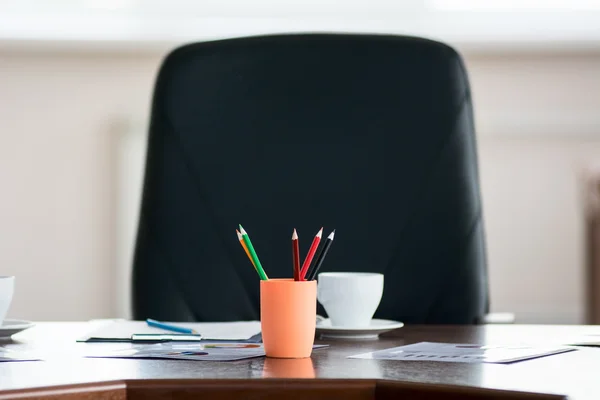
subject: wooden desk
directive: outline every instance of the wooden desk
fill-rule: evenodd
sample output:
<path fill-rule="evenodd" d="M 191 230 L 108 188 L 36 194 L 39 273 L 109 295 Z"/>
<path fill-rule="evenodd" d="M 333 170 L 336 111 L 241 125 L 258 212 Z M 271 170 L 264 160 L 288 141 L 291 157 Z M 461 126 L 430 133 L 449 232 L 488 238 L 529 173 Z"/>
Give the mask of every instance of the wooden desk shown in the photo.
<path fill-rule="evenodd" d="M 310 360 L 284 360 L 261 358 L 231 362 L 207 362 L 172 360 L 95 359 L 80 357 L 79 352 L 87 346 L 116 346 L 112 344 L 86 344 L 73 342 L 88 329 L 84 323 L 39 323 L 36 327 L 15 336 L 12 342 L 3 345 L 8 347 L 38 349 L 46 357 L 46 361 L 0 363 L 0 399 L 17 398 L 51 398 L 122 399 L 155 398 L 192 399 L 201 394 L 203 399 L 260 398 L 390 399 L 395 398 L 487 399 L 526 398 L 552 399 L 600 400 L 600 348 L 581 348 L 577 351 L 506 365 L 426 362 L 408 362 L 347 359 L 349 355 L 422 341 L 460 342 L 490 344 L 534 341 L 559 343 L 584 334 L 600 334 L 600 326 L 537 326 L 497 325 L 456 327 L 450 326 L 406 326 L 375 341 L 348 342 L 326 341 L 331 347 L 315 350 Z M 541 393 L 547 395 L 529 395 L 518 392 Z"/>

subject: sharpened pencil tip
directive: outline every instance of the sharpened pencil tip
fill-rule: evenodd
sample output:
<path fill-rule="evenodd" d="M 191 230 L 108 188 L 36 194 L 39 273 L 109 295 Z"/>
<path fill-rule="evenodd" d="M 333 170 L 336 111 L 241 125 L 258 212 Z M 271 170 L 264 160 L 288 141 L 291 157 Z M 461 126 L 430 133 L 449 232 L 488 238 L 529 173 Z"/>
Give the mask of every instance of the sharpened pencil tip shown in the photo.
<path fill-rule="evenodd" d="M 322 237 L 323 227 L 319 230 L 319 231 L 316 236 L 320 238 Z"/>
<path fill-rule="evenodd" d="M 242 240 L 242 235 L 239 231 L 239 230 L 236 229 L 236 232 L 239 240 Z"/>
<path fill-rule="evenodd" d="M 246 235 L 247 233 L 241 225 L 240 223 L 239 228 L 240 226 L 240 231 L 242 235 Z"/>
<path fill-rule="evenodd" d="M 331 240 L 335 239 L 334 238 L 335 230 L 335 228 L 331 233 L 328 238 Z"/>
<path fill-rule="evenodd" d="M 298 235 L 297 234 L 296 229 L 294 229 L 292 237 L 292 240 L 296 240 L 298 239 Z"/>

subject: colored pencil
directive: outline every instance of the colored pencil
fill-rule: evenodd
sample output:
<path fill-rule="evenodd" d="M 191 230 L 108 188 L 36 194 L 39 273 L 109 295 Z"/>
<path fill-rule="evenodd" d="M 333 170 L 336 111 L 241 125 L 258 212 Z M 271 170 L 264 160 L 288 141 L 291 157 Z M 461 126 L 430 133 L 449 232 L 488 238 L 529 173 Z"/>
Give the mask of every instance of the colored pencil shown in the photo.
<path fill-rule="evenodd" d="M 236 234 L 237 232 L 238 239 L 246 254 L 248 258 L 251 262 L 255 270 L 257 270 L 254 262 L 244 241 L 241 233 L 236 229 Z"/>
<path fill-rule="evenodd" d="M 325 242 L 319 254 L 316 262 L 313 269 L 311 270 L 309 276 L 308 274 L 307 280 L 314 280 L 318 272 L 322 265 L 326 255 L 334 239 L 335 228 L 328 237 Z"/>
<path fill-rule="evenodd" d="M 319 243 L 321 239 L 323 228 L 321 228 L 314 238 L 308 253 L 303 263 L 300 275 L 300 280 L 304 280 L 306 274 L 316 251 Z"/>
<path fill-rule="evenodd" d="M 159 328 L 170 331 L 187 334 L 199 334 L 194 329 L 188 328 L 178 326 L 162 322 L 153 319 L 147 318 L 146 321 L 148 326 Z"/>
<path fill-rule="evenodd" d="M 292 237 L 292 242 L 293 264 L 293 271 L 294 281 L 299 281 L 300 279 L 300 272 L 299 249 L 299 239 L 297 234 L 296 229 L 294 229 Z"/>
<path fill-rule="evenodd" d="M 264 271 L 259 259 L 253 246 L 248 234 L 240 224 L 239 226 L 242 237 L 249 251 L 259 276 L 261 280 L 268 280 L 268 278 Z"/>
<path fill-rule="evenodd" d="M 306 274 L 307 277 L 311 275 L 312 272 L 315 268 L 317 263 L 323 252 L 326 242 L 327 241 L 321 241 L 317 250 L 314 256 Z"/>

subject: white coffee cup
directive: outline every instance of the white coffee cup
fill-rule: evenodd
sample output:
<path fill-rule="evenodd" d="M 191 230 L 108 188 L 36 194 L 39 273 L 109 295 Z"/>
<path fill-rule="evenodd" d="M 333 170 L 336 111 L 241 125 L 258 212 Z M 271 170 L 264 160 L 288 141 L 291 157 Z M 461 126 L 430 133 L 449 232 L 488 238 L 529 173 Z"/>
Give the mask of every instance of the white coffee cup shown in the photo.
<path fill-rule="evenodd" d="M 1 327 L 5 318 L 11 303 L 14 291 L 14 286 L 15 276 L 0 276 L 0 325 Z"/>
<path fill-rule="evenodd" d="M 368 327 L 381 300 L 383 292 L 384 275 L 377 273 L 345 272 L 327 272 L 318 274 L 317 298 L 324 308 L 330 319 L 331 325 L 336 327 L 359 328 Z"/>

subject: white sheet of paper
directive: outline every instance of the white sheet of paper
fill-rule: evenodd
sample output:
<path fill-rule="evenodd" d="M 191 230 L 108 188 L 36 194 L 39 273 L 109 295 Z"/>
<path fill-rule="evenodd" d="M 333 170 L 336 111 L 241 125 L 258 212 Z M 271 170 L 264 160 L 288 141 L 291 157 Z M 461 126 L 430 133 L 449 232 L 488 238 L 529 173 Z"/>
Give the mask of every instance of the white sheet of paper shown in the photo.
<path fill-rule="evenodd" d="M 484 345 L 426 342 L 419 343 L 350 356 L 350 358 L 386 360 L 420 361 L 460 362 L 467 363 L 506 363 L 540 357 L 575 350 L 574 348 L 561 346 L 549 347 L 538 347 L 523 345 Z"/>
<path fill-rule="evenodd" d="M 23 361 L 37 361 L 41 358 L 33 357 L 27 352 L 9 349 L 0 347 L 0 362 L 9 362 L 14 361 L 12 362 Z"/>
<path fill-rule="evenodd" d="M 165 321 L 160 321 L 175 325 L 193 329 L 202 335 L 203 339 L 226 340 L 247 340 L 256 334 L 260 333 L 261 329 L 260 321 L 221 322 L 199 323 L 181 323 Z M 128 340 L 134 334 L 174 333 L 173 332 L 150 326 L 144 321 L 114 320 L 116 321 L 108 321 L 99 327 L 97 323 L 91 326 L 96 326 L 85 336 L 95 338 Z"/>
<path fill-rule="evenodd" d="M 574 346 L 581 346 L 600 347 L 600 334 L 588 334 L 590 335 L 585 335 L 575 338 L 571 341 L 566 341 L 565 345 L 566 344 Z"/>

